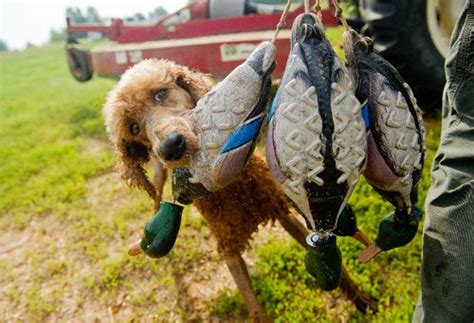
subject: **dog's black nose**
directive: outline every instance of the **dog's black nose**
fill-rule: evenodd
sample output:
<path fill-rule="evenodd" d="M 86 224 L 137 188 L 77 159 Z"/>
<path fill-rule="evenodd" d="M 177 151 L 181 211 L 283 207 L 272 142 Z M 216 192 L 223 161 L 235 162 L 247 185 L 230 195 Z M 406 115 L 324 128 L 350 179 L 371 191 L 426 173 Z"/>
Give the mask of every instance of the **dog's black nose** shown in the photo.
<path fill-rule="evenodd" d="M 181 159 L 184 154 L 186 150 L 186 141 L 185 137 L 181 134 L 177 132 L 173 132 L 166 137 L 163 141 L 159 148 L 158 155 L 165 160 L 170 161 L 175 161 Z"/>

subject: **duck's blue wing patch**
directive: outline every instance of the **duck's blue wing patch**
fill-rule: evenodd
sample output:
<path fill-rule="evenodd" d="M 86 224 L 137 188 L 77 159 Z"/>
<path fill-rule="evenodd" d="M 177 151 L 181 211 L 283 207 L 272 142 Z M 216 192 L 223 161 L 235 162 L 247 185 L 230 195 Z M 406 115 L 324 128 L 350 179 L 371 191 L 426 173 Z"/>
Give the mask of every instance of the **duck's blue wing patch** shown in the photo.
<path fill-rule="evenodd" d="M 369 105 L 368 101 L 365 101 L 362 106 L 362 116 L 367 130 L 368 129 L 370 128 L 370 122 L 369 109 Z"/>
<path fill-rule="evenodd" d="M 221 150 L 220 154 L 223 154 L 229 151 L 237 148 L 253 140 L 255 140 L 258 135 L 259 130 L 262 122 L 263 116 L 259 115 L 250 120 L 243 124 L 235 130 L 230 136 L 226 142 Z"/>

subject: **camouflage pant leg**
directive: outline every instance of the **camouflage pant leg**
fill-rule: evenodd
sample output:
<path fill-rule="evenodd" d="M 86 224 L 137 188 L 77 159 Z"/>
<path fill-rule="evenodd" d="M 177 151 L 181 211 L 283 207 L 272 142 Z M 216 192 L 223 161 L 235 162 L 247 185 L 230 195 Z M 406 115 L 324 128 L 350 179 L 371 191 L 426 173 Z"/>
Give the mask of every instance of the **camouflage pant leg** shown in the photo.
<path fill-rule="evenodd" d="M 441 142 L 433 163 L 432 174 L 432 184 L 427 196 L 426 207 L 426 218 L 424 227 L 421 277 L 422 293 L 413 318 L 413 322 L 474 322 L 474 0 L 468 0 L 454 30 L 446 63 L 446 74 L 447 80 L 443 100 L 443 113 Z"/>

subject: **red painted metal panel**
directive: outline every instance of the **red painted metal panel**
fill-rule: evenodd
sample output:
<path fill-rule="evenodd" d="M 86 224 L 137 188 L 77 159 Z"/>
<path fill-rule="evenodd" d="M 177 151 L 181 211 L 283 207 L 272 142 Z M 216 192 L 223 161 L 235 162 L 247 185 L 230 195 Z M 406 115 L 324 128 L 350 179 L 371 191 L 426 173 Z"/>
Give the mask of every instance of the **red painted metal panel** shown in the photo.
<path fill-rule="evenodd" d="M 264 39 L 244 38 L 253 32 L 274 30 L 280 18 L 280 13 L 264 15 L 260 14 L 214 19 L 207 19 L 207 0 L 195 2 L 180 10 L 191 10 L 191 20 L 186 23 L 169 26 L 162 23 L 168 18 L 164 18 L 153 25 L 125 25 L 121 19 L 113 19 L 109 26 L 97 25 L 71 25 L 68 20 L 67 31 L 71 34 L 78 32 L 101 32 L 107 34 L 108 38 L 126 47 L 113 45 L 103 50 L 93 50 L 91 57 L 96 74 L 100 76 L 119 76 L 130 66 L 142 59 L 151 58 L 166 58 L 176 62 L 219 77 L 224 76 L 244 60 L 223 61 L 221 55 L 221 45 L 226 44 L 256 44 Z M 287 37 L 277 41 L 277 68 L 273 75 L 277 78 L 281 77 L 289 49 L 289 41 Z M 332 15 L 332 5 L 327 9 L 322 11 L 323 23 L 327 26 L 333 26 L 338 24 L 338 19 Z M 303 12 L 303 7 L 288 15 L 287 26 L 289 28 L 296 16 Z M 209 37 L 220 37 L 217 35 L 223 35 L 217 42 L 214 38 L 210 43 L 205 43 Z M 193 44 L 182 45 L 188 40 Z M 240 35 L 237 42 L 235 35 Z M 165 47 L 161 42 L 168 42 Z M 132 49 L 138 45 L 139 50 Z M 172 42 L 169 40 L 176 40 L 176 44 Z M 234 40 L 226 39 L 228 36 Z M 196 42 L 195 38 L 201 40 Z"/>
<path fill-rule="evenodd" d="M 180 64 L 188 66 L 205 73 L 210 73 L 219 78 L 225 76 L 244 60 L 222 61 L 220 46 L 224 43 L 215 43 L 213 44 L 205 44 L 188 47 L 150 48 L 141 51 L 141 59 L 154 58 L 162 58 L 172 60 Z M 96 52 L 92 53 L 92 59 L 95 71 L 100 76 L 118 76 L 135 63 L 132 58 L 131 51 L 119 51 Z M 289 39 L 279 39 L 276 43 L 277 50 L 276 55 L 277 68 L 274 73 L 274 78 L 281 78 L 289 51 Z M 120 52 L 120 55 L 126 55 L 126 62 L 119 64 L 116 55 Z M 260 41 L 246 41 L 245 44 L 258 44 Z M 234 45 L 242 42 L 226 42 L 225 45 Z"/>
<path fill-rule="evenodd" d="M 156 25 L 150 28 L 133 28 L 125 27 L 120 35 L 116 40 L 121 43 L 140 42 L 163 39 L 178 39 L 239 32 L 245 32 L 274 29 L 280 18 L 280 14 L 258 15 L 249 15 L 237 17 L 210 19 L 192 20 L 186 23 L 169 27 L 162 25 Z M 323 10 L 323 23 L 328 26 L 333 26 L 338 24 L 337 18 L 333 17 L 330 10 Z M 303 11 L 301 9 L 288 15 L 287 23 L 290 27 L 295 17 Z"/>
<path fill-rule="evenodd" d="M 83 25 L 85 24 L 73 25 L 68 23 L 67 29 L 70 34 L 78 32 L 99 32 L 106 33 L 109 39 L 122 43 L 131 43 L 165 39 L 177 39 L 240 32 L 245 32 L 274 29 L 280 18 L 280 13 L 266 15 L 258 14 L 235 17 L 212 19 L 193 19 L 186 23 L 170 26 L 166 26 L 161 23 L 147 26 L 141 25 L 125 25 L 121 19 L 113 19 L 110 26 L 96 25 Z M 338 24 L 338 20 L 332 14 L 332 9 L 327 9 L 322 11 L 323 23 L 328 26 L 333 26 Z M 299 9 L 288 15 L 287 23 L 289 27 L 297 15 L 301 13 L 303 9 Z"/>

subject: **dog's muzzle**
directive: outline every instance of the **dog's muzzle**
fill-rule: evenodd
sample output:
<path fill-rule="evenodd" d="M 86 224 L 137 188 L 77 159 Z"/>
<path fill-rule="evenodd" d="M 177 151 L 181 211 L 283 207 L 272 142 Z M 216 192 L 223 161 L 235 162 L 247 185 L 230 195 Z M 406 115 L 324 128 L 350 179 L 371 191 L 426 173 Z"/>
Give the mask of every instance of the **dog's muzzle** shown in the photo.
<path fill-rule="evenodd" d="M 164 139 L 157 152 L 160 157 L 167 161 L 175 161 L 180 160 L 183 156 L 186 150 L 186 146 L 187 146 L 185 137 L 181 134 L 177 132 L 173 132 Z"/>

